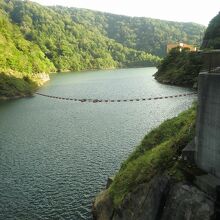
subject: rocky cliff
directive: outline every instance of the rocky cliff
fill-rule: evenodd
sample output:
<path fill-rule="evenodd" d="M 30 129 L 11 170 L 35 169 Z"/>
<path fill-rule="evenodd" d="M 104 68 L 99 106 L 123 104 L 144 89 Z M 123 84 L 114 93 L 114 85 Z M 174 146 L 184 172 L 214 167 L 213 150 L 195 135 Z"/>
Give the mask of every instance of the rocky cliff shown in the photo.
<path fill-rule="evenodd" d="M 122 165 L 119 171 L 116 175 L 112 183 L 108 182 L 108 188 L 99 194 L 95 199 L 93 206 L 93 214 L 95 220 L 207 220 L 211 219 L 214 213 L 214 208 L 215 204 L 214 200 L 194 186 L 192 182 L 191 174 L 187 173 L 187 169 L 195 175 L 195 171 L 181 160 L 182 149 L 192 140 L 195 134 L 195 124 L 196 110 L 195 106 L 176 117 L 166 121 L 146 135 L 140 144 L 136 149 Z"/>
<path fill-rule="evenodd" d="M 214 202 L 204 193 L 195 187 L 185 182 L 174 183 L 170 177 L 166 175 L 156 176 L 148 183 L 144 183 L 140 185 L 125 197 L 122 203 L 119 207 L 114 207 L 111 198 L 106 190 L 99 194 L 96 198 L 93 207 L 94 220 L 210 220 L 214 213 Z"/>

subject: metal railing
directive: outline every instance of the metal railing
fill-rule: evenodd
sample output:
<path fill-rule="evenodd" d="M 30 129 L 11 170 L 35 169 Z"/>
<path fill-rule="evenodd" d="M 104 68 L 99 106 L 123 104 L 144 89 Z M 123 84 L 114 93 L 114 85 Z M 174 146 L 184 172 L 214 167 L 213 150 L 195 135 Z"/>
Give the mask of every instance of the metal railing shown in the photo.
<path fill-rule="evenodd" d="M 208 50 L 206 51 L 199 51 L 202 55 L 203 62 L 203 66 L 202 71 L 212 73 L 220 73 L 220 50 Z"/>

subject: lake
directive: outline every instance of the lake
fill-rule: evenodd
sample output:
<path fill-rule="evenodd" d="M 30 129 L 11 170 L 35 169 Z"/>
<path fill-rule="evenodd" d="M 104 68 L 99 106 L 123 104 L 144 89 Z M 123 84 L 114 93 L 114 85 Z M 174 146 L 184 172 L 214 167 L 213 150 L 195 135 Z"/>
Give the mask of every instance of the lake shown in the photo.
<path fill-rule="evenodd" d="M 195 98 L 195 96 L 136 102 L 110 103 L 84 103 L 54 99 L 35 95 L 34 97 L 0 102 L 0 219 L 5 220 L 52 220 L 72 220 L 91 219 L 91 205 L 95 195 L 104 188 L 108 177 L 115 174 L 121 164 L 140 142 L 145 134 L 165 120 L 176 115 L 189 107 Z M 160 84 L 154 80 L 152 75 L 156 72 L 156 68 L 135 68 L 133 69 L 126 69 L 55 74 L 51 75 L 51 81 L 38 91 L 42 93 L 57 96 L 77 98 L 112 99 L 127 99 L 174 95 L 189 92 L 190 89 Z"/>

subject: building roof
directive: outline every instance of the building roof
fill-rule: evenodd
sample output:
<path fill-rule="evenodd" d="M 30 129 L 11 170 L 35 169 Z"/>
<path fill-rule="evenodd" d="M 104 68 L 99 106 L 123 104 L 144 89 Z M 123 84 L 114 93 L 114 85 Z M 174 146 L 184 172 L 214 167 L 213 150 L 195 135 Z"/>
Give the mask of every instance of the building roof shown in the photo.
<path fill-rule="evenodd" d="M 190 51 L 196 51 L 197 49 L 194 45 L 190 45 L 185 43 L 171 43 L 167 44 L 167 52 L 168 52 L 172 49 L 177 47 L 184 48 L 189 48 Z"/>

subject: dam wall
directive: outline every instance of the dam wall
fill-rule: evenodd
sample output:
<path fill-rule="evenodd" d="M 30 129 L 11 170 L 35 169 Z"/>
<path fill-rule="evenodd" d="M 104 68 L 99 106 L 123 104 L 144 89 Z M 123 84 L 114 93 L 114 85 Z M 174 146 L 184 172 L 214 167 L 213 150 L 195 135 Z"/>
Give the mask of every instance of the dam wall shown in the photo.
<path fill-rule="evenodd" d="M 198 103 L 197 125 L 196 144 L 196 162 L 198 166 L 202 169 L 215 176 L 220 177 L 220 73 L 201 72 L 199 75 L 199 80 Z"/>

